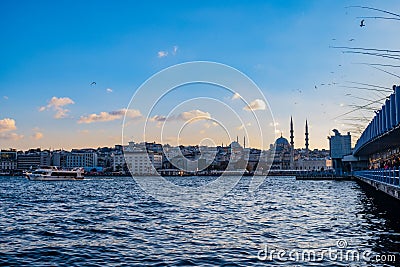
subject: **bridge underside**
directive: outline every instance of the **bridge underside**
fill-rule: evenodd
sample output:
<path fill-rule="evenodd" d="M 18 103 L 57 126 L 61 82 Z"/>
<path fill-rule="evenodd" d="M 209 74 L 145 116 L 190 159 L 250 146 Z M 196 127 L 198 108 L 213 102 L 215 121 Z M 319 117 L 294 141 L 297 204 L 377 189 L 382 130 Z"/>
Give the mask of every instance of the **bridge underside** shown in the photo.
<path fill-rule="evenodd" d="M 366 156 L 389 149 L 393 148 L 400 147 L 400 126 L 398 126 L 390 131 L 383 134 L 371 140 L 362 146 L 361 148 L 354 152 L 355 157 L 356 156 Z"/>

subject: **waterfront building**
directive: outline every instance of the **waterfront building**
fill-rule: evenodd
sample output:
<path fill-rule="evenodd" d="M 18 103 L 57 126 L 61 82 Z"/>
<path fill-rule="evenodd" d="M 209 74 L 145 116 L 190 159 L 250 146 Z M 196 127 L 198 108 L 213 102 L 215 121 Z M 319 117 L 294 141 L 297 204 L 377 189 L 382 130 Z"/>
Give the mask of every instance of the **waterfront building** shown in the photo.
<path fill-rule="evenodd" d="M 101 169 L 106 172 L 111 171 L 113 167 L 113 157 L 111 156 L 116 150 L 112 148 L 106 147 L 101 147 L 103 148 L 98 148 L 96 152 L 97 154 L 98 160 L 97 165 L 99 169 Z"/>
<path fill-rule="evenodd" d="M 346 135 L 342 135 L 337 129 L 333 129 L 334 135 L 329 137 L 330 155 L 332 159 L 333 165 L 333 167 L 338 175 L 339 174 L 343 173 L 343 171 L 350 171 L 348 165 L 344 165 L 342 161 L 344 156 L 350 155 L 352 153 L 351 146 L 351 136 L 349 131 Z"/>
<path fill-rule="evenodd" d="M 50 151 L 47 150 L 43 151 L 39 150 L 41 149 L 31 149 L 31 150 L 24 152 L 26 153 L 21 153 L 17 155 L 17 169 L 22 170 L 36 169 L 40 166 L 49 166 L 51 163 L 51 156 Z"/>
<path fill-rule="evenodd" d="M 156 170 L 161 168 L 162 166 L 162 156 L 154 153 L 155 152 L 127 152 L 129 153 L 125 153 L 125 157 L 127 165 L 131 173 L 135 175 L 149 175 L 156 174 Z"/>
<path fill-rule="evenodd" d="M 67 152 L 63 150 L 56 150 L 51 153 L 51 165 L 54 166 L 58 167 L 62 167 L 66 166 L 66 157 L 68 153 L 69 152 Z"/>
<path fill-rule="evenodd" d="M 11 149 L 7 150 L 1 150 L 0 153 L 0 171 L 4 172 L 8 172 L 13 171 L 17 169 L 17 153 L 15 149 Z"/>
<path fill-rule="evenodd" d="M 118 154 L 114 155 L 113 166 L 113 171 L 120 171 L 124 169 L 125 163 L 131 174 L 136 175 L 152 175 L 156 174 L 156 170 L 162 168 L 162 156 L 154 153 L 155 152 L 148 152 L 144 150 L 142 151 L 127 151 L 122 154 Z"/>
<path fill-rule="evenodd" d="M 96 168 L 98 159 L 97 154 L 94 152 L 78 151 L 75 150 L 75 152 L 71 152 L 66 155 L 65 163 L 65 167 L 69 169 L 72 168 L 82 168 L 80 167 L 87 168 Z"/>
<path fill-rule="evenodd" d="M 295 168 L 297 170 L 305 170 L 322 171 L 331 170 L 332 168 L 332 161 L 330 157 L 323 157 L 321 158 L 301 158 L 296 161 Z"/>
<path fill-rule="evenodd" d="M 152 175 L 157 174 L 157 169 L 162 168 L 162 163 L 163 157 L 159 154 L 152 151 L 147 151 L 145 143 L 141 143 L 129 142 L 128 146 L 124 146 L 123 153 L 117 153 L 113 155 L 113 171 L 122 171 L 127 169 L 133 175 Z"/>

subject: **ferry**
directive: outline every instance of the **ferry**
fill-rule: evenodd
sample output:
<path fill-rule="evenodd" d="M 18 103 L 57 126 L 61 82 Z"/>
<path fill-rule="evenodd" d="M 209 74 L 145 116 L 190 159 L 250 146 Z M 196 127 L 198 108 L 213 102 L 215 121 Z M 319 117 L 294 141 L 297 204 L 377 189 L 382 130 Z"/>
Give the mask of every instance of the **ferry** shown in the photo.
<path fill-rule="evenodd" d="M 52 166 L 44 166 L 46 167 L 41 167 L 37 169 L 30 173 L 26 173 L 26 177 L 30 180 L 37 181 L 57 181 L 76 180 L 80 180 L 84 179 L 83 172 L 85 171 L 81 168 L 79 168 L 71 170 L 60 170 L 56 167 Z"/>

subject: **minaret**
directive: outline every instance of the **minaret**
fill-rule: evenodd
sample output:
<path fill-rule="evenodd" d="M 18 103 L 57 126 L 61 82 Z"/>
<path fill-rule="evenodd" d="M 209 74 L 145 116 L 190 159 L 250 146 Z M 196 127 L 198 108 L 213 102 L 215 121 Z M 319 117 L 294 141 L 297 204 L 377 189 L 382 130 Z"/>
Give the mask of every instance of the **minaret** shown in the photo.
<path fill-rule="evenodd" d="M 309 149 L 309 136 L 308 127 L 308 123 L 306 119 L 305 130 L 305 143 L 306 155 L 308 155 Z"/>
<path fill-rule="evenodd" d="M 246 148 L 246 139 L 244 135 L 243 142 L 243 148 Z"/>
<path fill-rule="evenodd" d="M 290 163 L 290 167 L 292 170 L 295 169 L 294 162 L 294 135 L 293 122 L 292 117 L 291 115 L 290 126 L 290 139 L 291 151 L 290 149 L 291 154 Z"/>
<path fill-rule="evenodd" d="M 290 141 L 291 139 L 290 143 L 293 150 L 294 148 L 294 134 L 293 123 L 292 118 L 291 116 L 290 125 Z"/>

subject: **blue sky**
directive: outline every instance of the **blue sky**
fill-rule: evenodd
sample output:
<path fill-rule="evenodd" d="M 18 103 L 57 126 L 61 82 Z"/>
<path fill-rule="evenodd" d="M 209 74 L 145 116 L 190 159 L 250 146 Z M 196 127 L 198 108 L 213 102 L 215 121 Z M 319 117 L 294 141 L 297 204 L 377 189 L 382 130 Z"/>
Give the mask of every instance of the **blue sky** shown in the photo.
<path fill-rule="evenodd" d="M 345 54 L 328 46 L 337 45 L 395 49 L 400 40 L 398 33 L 400 21 L 366 19 L 366 27 L 360 28 L 358 16 L 377 16 L 382 14 L 362 9 L 344 7 L 352 5 L 362 5 L 400 12 L 400 3 L 396 1 L 326 1 L 319 1 L 74 1 L 0 1 L 0 23 L 2 31 L 2 40 L 0 44 L 0 149 L 11 147 L 22 149 L 31 147 L 60 148 L 111 146 L 121 142 L 122 117 L 115 112 L 126 108 L 136 89 L 152 75 L 174 64 L 198 60 L 218 62 L 229 65 L 245 73 L 259 86 L 271 108 L 276 127 L 274 134 L 288 136 L 288 126 L 291 114 L 295 123 L 296 147 L 304 147 L 304 120 L 308 118 L 310 127 L 310 144 L 313 149 L 328 147 L 326 137 L 334 127 L 342 131 L 350 130 L 348 121 L 334 118 L 351 109 L 349 105 L 365 103 L 351 96 L 373 99 L 379 97 L 369 92 L 340 87 L 351 81 L 390 86 L 397 82 L 393 77 L 370 67 L 353 64 L 357 62 L 397 63 L 371 57 Z M 102 112 L 115 114 L 106 120 L 99 119 L 89 123 L 78 123 L 81 119 Z M 181 93 L 182 100 L 193 98 L 196 94 L 193 88 Z M 354 116 L 372 117 L 372 112 L 355 112 Z M 159 109 L 160 115 L 167 115 L 170 110 Z M 212 115 L 219 109 L 207 111 L 197 108 Z M 231 140 L 216 140 L 226 142 Z"/>

